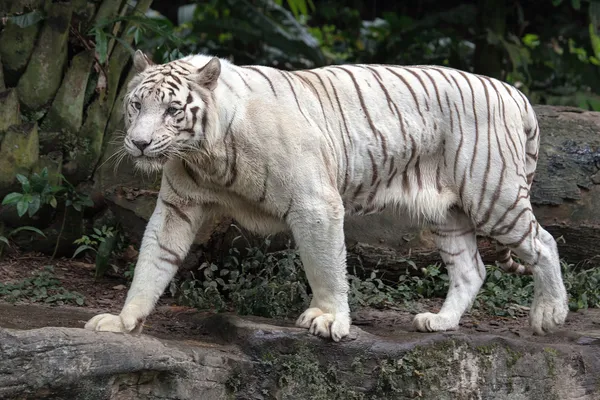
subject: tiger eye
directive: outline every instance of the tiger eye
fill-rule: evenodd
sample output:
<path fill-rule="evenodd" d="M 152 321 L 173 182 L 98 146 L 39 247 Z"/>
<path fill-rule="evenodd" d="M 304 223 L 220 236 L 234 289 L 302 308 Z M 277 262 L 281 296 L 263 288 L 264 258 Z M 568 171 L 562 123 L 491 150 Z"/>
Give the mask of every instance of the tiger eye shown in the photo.
<path fill-rule="evenodd" d="M 166 113 L 172 116 L 176 114 L 178 111 L 178 109 L 174 107 L 169 107 L 168 109 L 167 107 Z"/>
<path fill-rule="evenodd" d="M 132 103 L 135 109 L 140 110 L 141 108 L 141 103 L 137 102 L 134 102 Z"/>

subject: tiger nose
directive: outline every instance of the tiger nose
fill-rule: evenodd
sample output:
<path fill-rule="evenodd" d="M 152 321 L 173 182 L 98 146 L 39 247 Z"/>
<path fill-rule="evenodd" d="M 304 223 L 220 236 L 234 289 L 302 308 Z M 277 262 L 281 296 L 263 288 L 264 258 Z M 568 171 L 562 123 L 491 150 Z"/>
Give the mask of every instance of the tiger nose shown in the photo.
<path fill-rule="evenodd" d="M 132 140 L 132 143 L 143 153 L 144 150 L 151 144 L 152 140 L 150 141 L 136 140 Z"/>

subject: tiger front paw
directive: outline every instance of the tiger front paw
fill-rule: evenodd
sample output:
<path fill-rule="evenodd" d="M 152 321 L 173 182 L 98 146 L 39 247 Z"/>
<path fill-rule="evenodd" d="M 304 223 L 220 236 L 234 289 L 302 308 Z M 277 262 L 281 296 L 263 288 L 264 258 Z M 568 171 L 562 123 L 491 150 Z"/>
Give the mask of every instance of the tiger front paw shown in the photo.
<path fill-rule="evenodd" d="M 424 332 L 429 332 L 450 331 L 458 329 L 458 320 L 445 315 L 437 314 L 427 312 L 425 313 L 421 313 L 416 315 L 413 321 L 413 326 L 417 331 Z"/>
<path fill-rule="evenodd" d="M 343 338 L 349 335 L 351 322 L 350 317 L 347 313 L 324 313 L 320 308 L 312 307 L 304 312 L 296 321 L 296 325 L 304 328 L 308 328 L 310 333 L 316 336 L 327 338 L 331 338 L 333 341 L 338 342 Z"/>
<path fill-rule="evenodd" d="M 143 321 L 139 321 L 134 318 L 124 318 L 120 315 L 115 315 L 106 313 L 102 314 L 96 315 L 85 324 L 85 329 L 96 331 L 127 333 L 137 334 L 142 332 L 143 325 Z"/>

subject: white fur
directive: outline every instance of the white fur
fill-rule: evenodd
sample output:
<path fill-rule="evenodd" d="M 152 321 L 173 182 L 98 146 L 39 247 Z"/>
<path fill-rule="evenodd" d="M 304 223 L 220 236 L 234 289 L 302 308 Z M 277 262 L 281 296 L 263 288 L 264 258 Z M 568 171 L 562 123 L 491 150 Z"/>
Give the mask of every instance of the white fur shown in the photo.
<path fill-rule="evenodd" d="M 290 73 L 264 67 L 240 67 L 199 54 L 165 65 L 151 66 L 137 54 L 135 65 L 141 73 L 132 80 L 126 102 L 128 134 L 124 146 L 143 169 L 165 164 L 158 204 L 145 232 L 135 277 L 120 317 L 103 314 L 87 322 L 87 329 L 138 332 L 187 252 L 199 227 L 220 215 L 227 214 L 260 235 L 289 229 L 295 238 L 313 294 L 310 307 L 296 321 L 312 333 L 338 341 L 349 333 L 350 323 L 343 223 L 345 213 L 369 214 L 391 206 L 413 219 L 431 225 L 442 257 L 449 270 L 450 290 L 440 313 L 417 314 L 414 327 L 422 332 L 456 329 L 463 313 L 471 304 L 486 276 L 476 245 L 475 233 L 489 236 L 508 246 L 532 267 L 536 286 L 530 322 L 537 333 L 548 331 L 564 322 L 568 308 L 554 239 L 536 223 L 529 200 L 529 189 L 537 159 L 539 132 L 533 108 L 519 91 L 498 81 L 440 67 L 342 66 Z M 174 101 L 183 104 L 192 97 L 193 101 L 181 109 L 185 116 L 178 129 L 166 110 Z M 182 71 L 180 90 L 166 95 L 168 79 Z M 144 158 L 131 140 L 153 143 Z M 143 102 L 139 111 L 131 104 L 138 99 Z"/>

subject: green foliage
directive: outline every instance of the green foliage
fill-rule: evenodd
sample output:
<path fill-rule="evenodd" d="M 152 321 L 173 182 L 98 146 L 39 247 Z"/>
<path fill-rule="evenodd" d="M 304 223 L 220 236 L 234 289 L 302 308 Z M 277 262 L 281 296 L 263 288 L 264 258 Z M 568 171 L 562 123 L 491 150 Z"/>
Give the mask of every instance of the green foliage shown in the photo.
<path fill-rule="evenodd" d="M 508 316 L 513 317 L 518 315 L 522 309 L 518 306 L 525 307 L 529 306 L 533 295 L 533 280 L 531 276 L 526 276 L 506 273 L 496 266 L 487 266 L 487 277 L 474 303 L 473 308 L 498 316 Z"/>
<path fill-rule="evenodd" d="M 267 317 L 285 317 L 299 312 L 308 304 L 307 283 L 298 254 L 292 250 L 270 253 L 266 251 L 271 242 L 266 238 L 264 248 L 248 248 L 246 257 L 241 258 L 237 248 L 231 248 L 221 267 L 214 264 L 204 263 L 200 268 L 203 280 L 193 279 L 184 281 L 180 284 L 173 282 L 171 286 L 171 292 L 179 304 L 220 311 L 231 309 L 242 315 L 250 314 Z"/>
<path fill-rule="evenodd" d="M 43 270 L 35 272 L 33 276 L 14 283 L 0 283 L 0 297 L 9 302 L 23 301 L 51 303 L 59 305 L 70 303 L 80 305 L 84 305 L 84 296 L 77 292 L 67 290 L 61 286 L 61 282 L 54 276 L 53 266 L 46 266 Z"/>
<path fill-rule="evenodd" d="M 308 15 L 309 9 L 314 12 L 315 8 L 312 0 L 285 0 L 288 6 L 297 19 L 300 15 Z M 283 0 L 274 0 L 274 3 L 279 6 L 283 6 Z"/>
<path fill-rule="evenodd" d="M 361 279 L 357 273 L 356 266 L 353 274 L 348 275 L 350 284 L 349 297 L 349 302 L 352 309 L 356 309 L 359 306 L 368 307 L 383 308 L 396 307 L 414 301 L 425 298 L 440 297 L 444 297 L 448 287 L 448 278 L 447 274 L 443 273 L 438 265 L 432 265 L 421 269 L 421 275 L 401 275 L 396 283 L 390 284 L 385 281 L 383 274 L 377 277 L 378 270 L 371 271 L 370 275 L 365 279 Z M 407 260 L 406 263 L 413 263 Z M 364 276 L 364 271 L 360 274 Z"/>
<path fill-rule="evenodd" d="M 85 207 L 89 207 L 94 204 L 88 195 L 81 193 L 61 175 L 58 176 L 62 179 L 62 185 L 55 185 L 51 184 L 51 178 L 46 167 L 39 174 L 35 172 L 29 178 L 21 174 L 15 175 L 21 185 L 22 193 L 14 192 L 5 196 L 1 205 L 16 206 L 19 217 L 21 217 L 27 213 L 31 217 L 35 215 L 43 205 L 49 205 L 53 208 L 57 207 L 59 199 L 64 200 L 66 207 L 71 206 L 79 212 Z"/>
<path fill-rule="evenodd" d="M 150 38 L 146 41 L 146 45 L 163 52 L 159 62 L 167 62 L 181 57 L 182 55 L 177 48 L 183 45 L 183 41 L 175 34 L 175 30 L 173 24 L 168 20 L 164 18 L 151 18 L 144 15 L 138 15 L 133 14 L 116 18 L 104 19 L 96 23 L 86 34 L 93 36 L 99 63 L 103 64 L 107 61 L 108 55 L 109 40 L 114 40 L 126 48 L 133 54 L 134 50 L 129 43 L 122 38 L 113 34 L 112 31 L 115 24 L 120 23 L 128 23 L 127 35 L 133 38 L 133 42 L 137 46 L 143 43 L 143 38 Z"/>
<path fill-rule="evenodd" d="M 238 64 L 256 63 L 267 65 L 276 65 L 285 69 L 321 66 L 325 64 L 325 59 L 317 41 L 310 33 L 303 19 L 311 6 L 309 1 L 291 0 L 288 4 L 293 2 L 292 13 L 277 2 L 269 0 L 212 0 L 198 3 L 190 20 L 177 28 L 178 34 L 185 38 L 184 46 L 179 49 L 187 54 L 201 52 L 229 58 L 233 56 Z M 294 18 L 294 10 L 299 19 Z"/>
<path fill-rule="evenodd" d="M 306 308 L 309 302 L 309 286 L 302 268 L 299 256 L 294 250 L 268 253 L 269 239 L 262 248 L 247 248 L 247 256 L 241 257 L 234 247 L 221 265 L 205 263 L 200 267 L 202 279 L 195 278 L 178 283 L 172 282 L 170 290 L 179 304 L 218 311 L 232 310 L 242 315 L 255 315 L 267 317 L 282 317 L 295 316 Z M 410 308 L 415 301 L 433 298 L 445 298 L 449 287 L 449 278 L 443 266 L 436 264 L 421 269 L 419 275 L 401 275 L 396 282 L 391 282 L 376 270 L 367 273 L 356 265 L 349 275 L 349 303 L 352 311 L 362 307 L 387 308 Z M 533 293 L 533 277 L 505 273 L 498 266 L 487 266 L 487 278 L 473 304 L 474 309 L 494 316 L 514 317 L 523 315 L 531 304 Z M 578 270 L 563 262 L 563 276 L 571 300 L 570 305 L 572 310 L 590 307 L 600 307 L 600 269 Z"/>
<path fill-rule="evenodd" d="M 81 253 L 87 251 L 92 251 L 95 255 L 95 279 L 102 277 L 107 271 L 110 264 L 110 259 L 116 250 L 123 245 L 123 237 L 116 228 L 112 227 L 102 226 L 100 229 L 96 228 L 93 229 L 94 233 L 90 235 L 85 235 L 74 241 L 74 244 L 79 245 L 72 256 L 74 258 Z"/>
<path fill-rule="evenodd" d="M 569 294 L 569 306 L 572 311 L 589 308 L 591 307 L 596 308 L 600 307 L 600 268 L 588 268 L 590 269 L 576 268 L 573 264 L 562 263 L 562 271 L 566 288 Z"/>
<path fill-rule="evenodd" d="M 50 176 L 46 167 L 39 174 L 35 172 L 29 178 L 17 173 L 16 177 L 21 185 L 22 193 L 14 192 L 5 196 L 2 202 L 2 206 L 15 206 L 19 217 L 23 217 L 27 213 L 29 217 L 33 217 L 43 206 L 48 205 L 54 209 L 57 208 L 59 200 L 64 202 L 65 207 L 72 207 L 80 213 L 84 207 L 89 207 L 93 206 L 93 202 L 88 195 L 80 192 L 60 174 L 57 176 L 62 180 L 62 185 L 52 185 Z M 65 210 L 60 231 L 57 238 L 53 258 L 56 253 L 65 224 L 67 213 Z M 37 233 L 36 230 L 26 229 Z"/>
<path fill-rule="evenodd" d="M 124 276 L 129 282 L 133 280 L 135 269 L 135 263 L 129 262 L 131 263 L 128 263 L 126 268 L 124 272 Z"/>
<path fill-rule="evenodd" d="M 10 246 L 10 242 L 9 239 L 13 236 L 22 231 L 27 231 L 35 233 L 43 237 L 46 237 L 44 233 L 38 229 L 34 227 L 30 226 L 22 226 L 12 230 L 5 235 L 0 234 L 0 260 L 2 259 L 3 253 L 5 246 Z"/>
<path fill-rule="evenodd" d="M 47 204 L 56 209 L 57 205 L 57 197 L 64 188 L 50 184 L 50 179 L 47 168 L 44 168 L 40 174 L 34 172 L 29 178 L 21 174 L 15 175 L 21 185 L 22 193 L 14 192 L 6 195 L 2 201 L 2 205 L 12 206 L 15 205 L 20 218 L 27 213 L 31 217 L 37 213 L 42 205 Z"/>
<path fill-rule="evenodd" d="M 96 228 L 93 229 L 93 233 L 90 235 L 84 235 L 80 238 L 74 241 L 74 244 L 80 245 L 75 251 L 72 257 L 73 259 L 82 252 L 87 251 L 92 251 L 97 254 L 98 250 L 98 246 L 102 243 L 106 241 L 106 238 L 115 237 L 118 231 L 113 227 L 108 227 L 104 225 L 100 229 Z"/>

